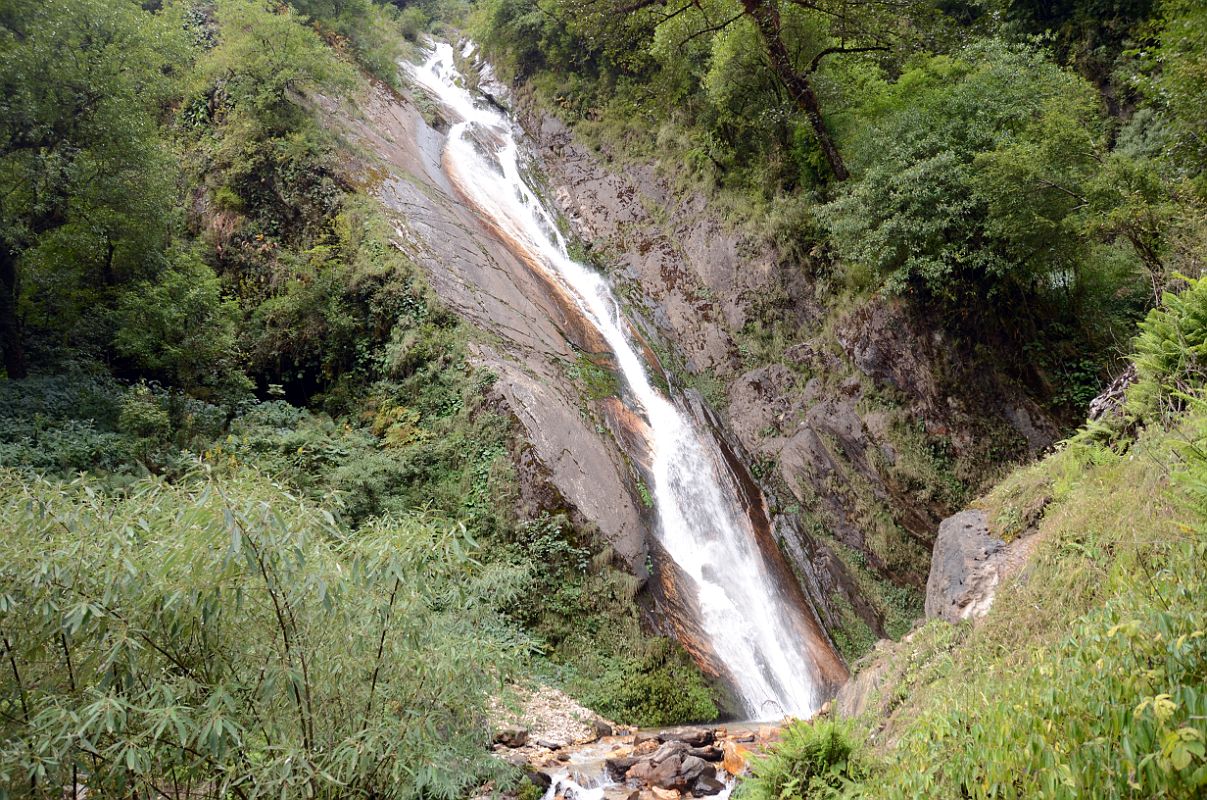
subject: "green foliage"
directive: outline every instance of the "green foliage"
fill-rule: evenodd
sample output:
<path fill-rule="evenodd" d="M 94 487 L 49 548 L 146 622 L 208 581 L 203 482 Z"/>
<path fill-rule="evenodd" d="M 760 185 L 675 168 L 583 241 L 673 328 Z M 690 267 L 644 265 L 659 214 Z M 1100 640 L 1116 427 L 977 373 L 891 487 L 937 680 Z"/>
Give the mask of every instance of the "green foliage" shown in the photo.
<path fill-rule="evenodd" d="M 167 240 L 167 208 L 172 198 L 173 165 L 155 124 L 161 105 L 173 95 L 178 63 L 186 61 L 183 40 L 168 13 L 150 14 L 128 0 L 21 2 L 8 3 L 0 17 L 0 86 L 4 99 L 0 122 L 0 306 L 0 342 L 10 369 L 20 373 L 25 304 L 39 308 L 38 323 L 78 348 L 109 344 L 104 315 L 95 313 L 111 302 L 114 283 L 150 275 Z"/>
<path fill-rule="evenodd" d="M 1179 166 L 1191 175 L 1201 175 L 1207 162 L 1207 146 L 1202 133 L 1207 127 L 1207 38 L 1203 35 L 1207 27 L 1207 12 L 1200 3 L 1189 0 L 1165 0 L 1160 5 L 1161 15 L 1155 48 L 1139 53 L 1147 69 L 1137 80 L 1139 86 L 1170 119 L 1174 139 L 1173 154 Z"/>
<path fill-rule="evenodd" d="M 719 714 L 711 687 L 705 684 L 698 670 L 688 656 L 668 641 L 664 641 L 644 658 L 618 657 L 611 661 L 598 681 L 582 693 L 583 701 L 595 710 L 611 719 L 643 727 L 654 727 L 715 720 Z"/>
<path fill-rule="evenodd" d="M 472 561 L 473 541 L 462 531 L 411 520 L 383 521 L 348 538 L 329 515 L 247 472 L 219 481 L 199 476 L 175 487 L 148 480 L 115 497 L 96 491 L 86 479 L 68 484 L 5 480 L 0 506 L 5 528 L 0 616 L 7 667 L 0 678 L 4 707 L 0 773 L 6 796 L 55 796 L 78 775 L 85 775 L 90 791 L 104 795 L 172 790 L 252 797 L 307 796 L 455 797 L 500 769 L 485 748 L 488 733 L 478 723 L 486 694 L 508 677 L 518 644 L 501 629 L 487 602 L 507 590 Z"/>
<path fill-rule="evenodd" d="M 853 726 L 848 722 L 829 719 L 819 719 L 812 722 L 796 722 L 784 729 L 782 740 L 765 756 L 754 759 L 751 764 L 752 777 L 742 781 L 736 794 L 740 800 L 813 800 L 842 797 L 841 790 L 863 775 L 864 768 L 860 763 Z"/>
<path fill-rule="evenodd" d="M 1152 310 L 1140 325 L 1140 332 L 1134 341 L 1136 380 L 1128 390 L 1126 405 L 1128 413 L 1137 419 L 1147 420 L 1164 417 L 1183 408 L 1187 399 L 1207 382 L 1207 279 L 1189 279 L 1184 291 L 1165 294 L 1162 306 Z"/>
<path fill-rule="evenodd" d="M 1037 282 L 1046 288 L 1062 281 L 1074 281 L 1078 244 L 1067 224 L 1099 143 L 1090 130 L 1092 102 L 1088 85 L 1066 73 L 1032 49 L 986 43 L 959 57 L 933 56 L 905 73 L 882 99 L 874 99 L 864 116 L 875 120 L 858 143 L 856 162 L 864 174 L 822 212 L 842 257 L 874 266 L 896 290 L 921 289 L 954 302 L 970 286 L 992 291 L 1010 285 L 1030 293 Z"/>
<path fill-rule="evenodd" d="M 213 400 L 238 399 L 250 389 L 250 383 L 243 374 L 236 343 L 237 306 L 233 300 L 222 298 L 219 280 L 212 270 L 193 254 L 181 253 L 153 282 L 141 281 L 127 287 L 117 301 L 115 349 L 135 364 L 145 375 L 178 387 L 195 396 Z"/>
<path fill-rule="evenodd" d="M 322 86 L 349 87 L 352 79 L 347 67 L 336 59 L 313 29 L 301 23 L 292 8 L 261 0 L 221 0 L 214 9 L 219 43 L 199 62 L 195 79 L 227 107 L 254 117 L 271 130 L 294 125 L 300 112 L 296 102 L 300 93 Z"/>
<path fill-rule="evenodd" d="M 582 387 L 585 395 L 588 399 L 595 400 L 617 396 L 620 391 L 620 380 L 613 368 L 609 365 L 601 366 L 589 355 L 585 353 L 580 353 L 576 362 L 567 369 L 568 376 Z"/>
<path fill-rule="evenodd" d="M 956 632 L 957 648 L 930 646 L 934 633 L 956 630 L 937 621 L 895 646 L 894 664 L 905 655 L 912 667 L 891 673 L 881 700 L 889 729 L 864 781 L 847 792 L 854 797 L 968 796 L 973 798 L 1198 797 L 1207 783 L 1207 683 L 1207 610 L 1202 563 L 1207 554 L 1207 467 L 1202 378 L 1179 372 L 1184 362 L 1157 357 L 1142 382 L 1179 374 L 1184 396 L 1181 414 L 1152 414 L 1145 420 L 1174 426 L 1170 431 L 1156 424 L 1140 432 L 1124 453 L 1118 444 L 1079 438 L 1048 459 L 1015 475 L 986 499 L 993 525 L 1027 525 L 1038 546 L 1025 577 L 1001 588 L 990 615 L 973 629 Z"/>
<path fill-rule="evenodd" d="M 871 796 L 910 797 L 966 792 L 970 797 L 1077 797 L 1091 791 L 1095 797 L 1196 797 L 1207 782 L 1207 764 L 1201 745 L 1207 730 L 1202 720 L 1207 701 L 1202 689 L 1207 672 L 1201 563 L 1206 552 L 1201 526 L 1193 536 L 1148 538 L 1121 551 L 1115 533 L 1063 538 L 1045 550 L 1045 574 L 1059 561 L 1061 571 L 1081 571 L 1106 548 L 1114 548 L 1116 560 L 1101 571 L 1108 585 L 1105 604 L 1074 621 L 1063 641 L 1020 657 L 1018 664 L 993 667 L 993 653 L 982 647 L 964 659 L 960 669 L 989 670 L 966 686 L 956 680 L 942 681 L 928 697 L 931 707 L 919 716 L 892 754 L 886 775 L 877 776 Z M 982 681 L 993 680 L 996 699 L 986 704 Z"/>

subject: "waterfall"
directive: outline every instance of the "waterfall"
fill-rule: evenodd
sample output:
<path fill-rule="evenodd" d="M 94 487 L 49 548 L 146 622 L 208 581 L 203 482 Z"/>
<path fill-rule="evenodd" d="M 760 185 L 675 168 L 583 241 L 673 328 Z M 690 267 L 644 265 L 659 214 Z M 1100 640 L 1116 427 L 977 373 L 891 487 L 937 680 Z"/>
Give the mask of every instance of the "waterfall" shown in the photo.
<path fill-rule="evenodd" d="M 522 176 L 517 141 L 512 123 L 502 111 L 472 95 L 457 68 L 452 46 L 438 42 L 423 65 L 406 65 L 414 81 L 434 95 L 455 118 L 443 154 L 443 170 L 482 216 L 538 267 L 563 286 L 610 347 L 627 388 L 625 403 L 647 423 L 652 496 L 658 520 L 657 535 L 664 549 L 694 585 L 701 617 L 698 621 L 751 718 L 764 719 L 789 714 L 808 717 L 820 704 L 817 673 L 807 645 L 791 617 L 800 610 L 785 601 L 757 543 L 755 532 L 731 482 L 725 477 L 717 444 L 653 386 L 618 303 L 602 276 L 571 258 L 554 218 Z M 472 55 L 472 45 L 465 46 L 461 57 Z"/>

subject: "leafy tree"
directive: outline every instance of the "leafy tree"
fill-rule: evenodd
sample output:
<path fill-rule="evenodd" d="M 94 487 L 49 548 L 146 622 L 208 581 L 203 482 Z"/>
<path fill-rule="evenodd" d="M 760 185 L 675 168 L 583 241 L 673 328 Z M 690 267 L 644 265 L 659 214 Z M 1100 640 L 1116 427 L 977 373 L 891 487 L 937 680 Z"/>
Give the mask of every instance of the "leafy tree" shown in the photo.
<path fill-rule="evenodd" d="M 1162 15 L 1155 48 L 1141 53 L 1147 72 L 1138 78 L 1139 86 L 1169 118 L 1175 140 L 1173 154 L 1182 170 L 1191 175 L 1202 175 L 1207 161 L 1207 88 L 1207 7 L 1193 0 L 1167 0 L 1161 4 Z"/>
<path fill-rule="evenodd" d="M 297 102 L 305 91 L 324 86 L 347 86 L 351 78 L 348 68 L 334 57 L 314 30 L 292 8 L 261 0 L 221 0 L 216 9 L 219 42 L 199 63 L 196 76 L 213 107 L 245 113 L 269 133 L 279 133 L 296 128 L 303 113 Z"/>
<path fill-rule="evenodd" d="M 846 259 L 875 268 L 897 291 L 919 291 L 953 304 L 981 291 L 1032 294 L 1075 283 L 1085 242 L 1079 240 L 1072 214 L 1084 204 L 1085 182 L 1093 174 L 1102 145 L 1095 127 L 1095 102 L 1091 88 L 1030 49 L 991 43 L 979 46 L 957 58 L 936 55 L 903 74 L 883 100 L 873 100 L 868 110 L 873 120 L 857 145 L 862 178 L 822 210 L 838 252 Z"/>
<path fill-rule="evenodd" d="M 154 124 L 162 102 L 173 92 L 173 67 L 186 61 L 181 36 L 166 14 L 149 14 L 132 0 L 46 0 L 12 0 L 0 16 L 0 206 L 0 346 L 9 378 L 22 378 L 27 372 L 21 329 L 21 296 L 27 283 L 47 294 L 46 305 L 61 312 L 65 301 L 76 319 L 98 300 L 97 291 L 121 279 L 146 274 L 153 255 L 163 244 L 172 170 Z"/>
<path fill-rule="evenodd" d="M 816 75 L 824 60 L 838 54 L 891 51 L 900 38 L 901 17 L 908 18 L 921 3 L 910 0 L 862 0 L 855 2 L 820 0 L 742 0 L 736 3 L 724 3 L 710 15 L 698 1 L 667 3 L 662 0 L 637 0 L 619 5 L 623 13 L 644 12 L 646 23 L 658 26 L 687 13 L 698 20 L 691 38 L 722 31 L 743 20 L 749 21 L 757 33 L 767 66 L 807 121 L 834 178 L 845 182 L 850 174 L 837 143 L 825 122 L 816 88 Z M 804 16 L 807 27 L 821 32 L 821 36 L 802 38 L 792 35 L 799 30 L 789 22 L 793 16 Z"/>
<path fill-rule="evenodd" d="M 114 343 L 117 352 L 130 359 L 143 373 L 197 396 L 213 400 L 235 399 L 235 393 L 245 393 L 251 386 L 242 371 L 237 345 L 236 328 L 238 308 L 234 300 L 222 298 L 219 279 L 194 253 L 183 252 L 176 255 L 172 264 L 149 281 L 134 283 L 125 290 L 117 304 L 117 329 Z"/>

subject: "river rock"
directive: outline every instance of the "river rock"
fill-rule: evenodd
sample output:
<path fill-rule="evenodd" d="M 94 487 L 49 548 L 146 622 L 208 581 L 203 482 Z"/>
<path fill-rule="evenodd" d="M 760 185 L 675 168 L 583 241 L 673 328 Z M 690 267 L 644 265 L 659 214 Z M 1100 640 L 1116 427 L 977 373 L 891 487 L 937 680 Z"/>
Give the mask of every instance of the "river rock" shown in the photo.
<path fill-rule="evenodd" d="M 1006 543 L 990 534 L 986 515 L 982 510 L 969 509 L 942 520 L 934 547 L 924 606 L 927 618 L 941 618 L 953 623 L 983 615 L 991 606 L 999 580 L 997 565 L 998 557 L 1006 548 Z"/>
<path fill-rule="evenodd" d="M 640 794 L 640 790 L 622 785 L 606 787 L 603 791 L 603 800 L 638 800 Z"/>
<path fill-rule="evenodd" d="M 548 790 L 552 783 L 552 778 L 547 774 L 538 770 L 525 770 L 525 778 L 542 791 Z"/>
<path fill-rule="evenodd" d="M 591 720 L 592 733 L 599 738 L 612 736 L 614 732 L 612 725 L 601 718 L 596 717 Z"/>
<path fill-rule="evenodd" d="M 528 742 L 529 736 L 529 731 L 524 727 L 512 725 L 504 727 L 496 733 L 494 738 L 495 742 L 510 748 L 517 748 L 525 746 Z"/>
<path fill-rule="evenodd" d="M 661 733 L 662 742 L 682 742 L 691 747 L 702 747 L 712 744 L 716 738 L 713 729 L 699 728 L 689 728 L 685 729 L 669 730 Z"/>
<path fill-rule="evenodd" d="M 714 745 L 708 745 L 710 746 L 693 748 L 687 751 L 687 755 L 693 756 L 711 762 L 717 762 L 721 761 L 723 757 L 723 753 L 721 749 Z"/>
<path fill-rule="evenodd" d="M 688 755 L 684 757 L 681 763 L 679 771 L 680 777 L 690 785 L 694 785 L 701 777 L 715 778 L 716 772 L 716 768 L 711 764 L 697 757 Z"/>
<path fill-rule="evenodd" d="M 630 770 L 643 759 L 631 756 L 624 757 L 611 758 L 605 759 L 605 769 L 609 777 L 615 781 L 623 781 Z"/>
<path fill-rule="evenodd" d="M 630 781 L 663 788 L 676 788 L 685 784 L 680 775 L 683 757 L 676 755 L 664 759 L 661 763 L 657 763 L 652 760 L 644 760 L 633 766 L 628 772 L 626 776 Z"/>
<path fill-rule="evenodd" d="M 724 753 L 722 765 L 723 769 L 731 775 L 736 776 L 745 771 L 747 760 L 747 756 L 749 749 L 735 742 L 728 741 L 723 744 L 723 753 Z"/>
<path fill-rule="evenodd" d="M 698 798 L 717 794 L 724 790 L 725 784 L 714 777 L 702 776 L 694 785 L 692 791 L 692 795 Z"/>
<path fill-rule="evenodd" d="M 680 741 L 668 741 L 661 745 L 650 758 L 653 763 L 658 764 L 670 758 L 685 756 L 691 748 L 687 743 Z"/>
<path fill-rule="evenodd" d="M 680 792 L 674 789 L 663 788 L 659 787 L 652 787 L 650 790 L 654 800 L 679 800 L 681 796 Z"/>

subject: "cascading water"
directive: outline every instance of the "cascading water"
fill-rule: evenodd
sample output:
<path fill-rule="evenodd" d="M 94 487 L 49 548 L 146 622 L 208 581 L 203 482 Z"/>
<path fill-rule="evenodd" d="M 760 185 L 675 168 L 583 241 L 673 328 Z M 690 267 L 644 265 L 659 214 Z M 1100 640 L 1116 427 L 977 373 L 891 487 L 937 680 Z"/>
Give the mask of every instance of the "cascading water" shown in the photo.
<path fill-rule="evenodd" d="M 522 177 L 513 127 L 506 114 L 472 96 L 456 66 L 453 47 L 439 42 L 423 66 L 407 65 L 414 80 L 438 98 L 459 120 L 449 130 L 443 158 L 445 172 L 481 214 L 531 260 L 565 288 L 610 347 L 628 388 L 627 405 L 646 421 L 653 496 L 659 524 L 658 536 L 665 550 L 695 585 L 701 617 L 699 623 L 716 655 L 728 671 L 746 710 L 755 719 L 788 714 L 807 716 L 819 706 L 818 677 L 807 646 L 790 617 L 796 608 L 784 602 L 732 485 L 723 478 L 718 446 L 652 385 L 617 302 L 603 278 L 570 257 L 554 219 Z M 472 55 L 472 45 L 466 45 L 462 58 Z"/>

